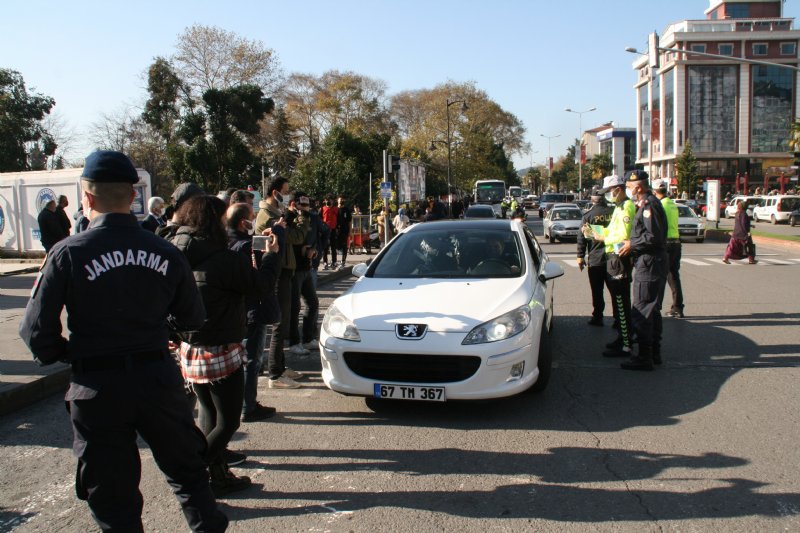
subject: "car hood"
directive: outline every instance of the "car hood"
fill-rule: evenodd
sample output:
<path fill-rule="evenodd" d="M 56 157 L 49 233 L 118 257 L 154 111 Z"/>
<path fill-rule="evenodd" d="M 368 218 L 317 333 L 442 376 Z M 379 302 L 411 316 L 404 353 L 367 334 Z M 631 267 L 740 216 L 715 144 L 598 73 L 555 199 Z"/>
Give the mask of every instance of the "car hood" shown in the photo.
<path fill-rule="evenodd" d="M 339 310 L 351 319 L 359 330 L 393 331 L 398 323 L 427 324 L 429 331 L 444 332 L 469 332 L 473 327 L 530 302 L 532 295 L 531 280 L 527 275 L 516 278 L 490 279 L 390 279 L 360 278 L 348 292 L 336 300 L 335 304 Z"/>
<path fill-rule="evenodd" d="M 554 220 L 550 222 L 550 226 L 560 225 L 567 229 L 579 229 L 583 221 L 579 220 Z"/>

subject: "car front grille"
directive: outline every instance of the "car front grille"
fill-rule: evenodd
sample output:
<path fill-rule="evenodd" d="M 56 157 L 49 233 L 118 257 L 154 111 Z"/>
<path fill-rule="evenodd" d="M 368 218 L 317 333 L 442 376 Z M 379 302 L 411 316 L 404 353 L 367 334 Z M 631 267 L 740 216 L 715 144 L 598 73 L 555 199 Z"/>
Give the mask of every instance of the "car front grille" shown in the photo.
<path fill-rule="evenodd" d="M 364 378 L 381 381 L 420 383 L 442 383 L 463 381 L 476 373 L 481 364 L 480 356 L 459 356 L 392 354 L 361 352 L 346 352 L 343 357 L 347 365 L 354 373 Z"/>

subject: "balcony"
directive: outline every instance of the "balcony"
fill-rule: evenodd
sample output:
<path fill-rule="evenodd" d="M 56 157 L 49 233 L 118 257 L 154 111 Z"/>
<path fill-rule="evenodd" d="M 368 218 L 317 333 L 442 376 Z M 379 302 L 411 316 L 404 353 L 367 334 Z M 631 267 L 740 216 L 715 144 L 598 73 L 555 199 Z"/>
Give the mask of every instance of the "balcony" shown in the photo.
<path fill-rule="evenodd" d="M 686 20 L 668 26 L 664 32 L 664 39 L 671 34 L 678 33 L 711 33 L 734 32 L 756 32 L 789 31 L 793 29 L 793 19 L 789 18 L 771 18 L 767 19 L 736 19 L 714 20 Z"/>

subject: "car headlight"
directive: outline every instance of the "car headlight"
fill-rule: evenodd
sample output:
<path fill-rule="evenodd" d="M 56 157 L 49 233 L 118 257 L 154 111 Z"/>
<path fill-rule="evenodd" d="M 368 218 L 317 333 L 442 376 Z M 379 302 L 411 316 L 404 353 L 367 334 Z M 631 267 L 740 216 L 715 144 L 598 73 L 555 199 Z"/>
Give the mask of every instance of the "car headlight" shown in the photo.
<path fill-rule="evenodd" d="M 564 228 L 565 227 L 561 224 L 554 224 L 552 227 L 553 230 L 558 231 L 562 231 Z"/>
<path fill-rule="evenodd" d="M 322 327 L 327 334 L 333 337 L 347 340 L 360 342 L 360 336 L 358 330 L 352 321 L 343 314 L 335 305 L 331 305 L 325 315 L 322 323 Z"/>
<path fill-rule="evenodd" d="M 529 305 L 525 305 L 511 311 L 492 320 L 479 325 L 472 329 L 462 341 L 462 345 L 468 345 L 494 342 L 507 339 L 516 335 L 525 330 L 531 321 L 531 309 Z"/>

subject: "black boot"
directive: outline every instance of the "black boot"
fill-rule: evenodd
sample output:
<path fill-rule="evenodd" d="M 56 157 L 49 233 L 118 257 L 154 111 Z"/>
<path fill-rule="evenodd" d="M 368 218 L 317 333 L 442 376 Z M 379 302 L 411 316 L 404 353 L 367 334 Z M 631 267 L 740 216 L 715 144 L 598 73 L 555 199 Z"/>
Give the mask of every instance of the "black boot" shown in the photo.
<path fill-rule="evenodd" d="M 227 494 L 247 489 L 251 486 L 251 481 L 249 477 L 245 476 L 237 476 L 233 474 L 222 459 L 209 465 L 211 489 L 217 498 Z"/>
<path fill-rule="evenodd" d="M 621 363 L 621 368 L 629 370 L 633 370 L 650 371 L 654 370 L 652 347 L 648 345 L 642 345 L 640 342 L 639 347 L 639 354 L 630 358 L 628 361 Z"/>
<path fill-rule="evenodd" d="M 610 349 L 614 349 L 618 350 L 622 348 L 623 344 L 623 340 L 621 336 L 618 336 L 615 340 L 611 342 L 606 344 L 606 348 Z"/>

